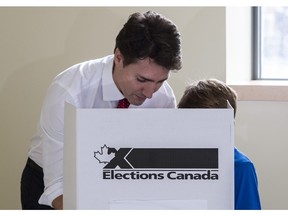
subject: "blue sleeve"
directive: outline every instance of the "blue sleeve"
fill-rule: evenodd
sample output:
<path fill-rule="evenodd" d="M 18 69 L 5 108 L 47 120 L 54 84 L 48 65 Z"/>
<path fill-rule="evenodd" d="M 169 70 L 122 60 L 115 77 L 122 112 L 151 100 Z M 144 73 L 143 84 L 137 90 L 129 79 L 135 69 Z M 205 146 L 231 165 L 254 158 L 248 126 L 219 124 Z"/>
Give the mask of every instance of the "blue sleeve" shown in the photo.
<path fill-rule="evenodd" d="M 238 210 L 260 210 L 261 208 L 260 198 L 258 190 L 258 182 L 256 172 L 253 163 L 249 162 L 245 162 L 247 163 L 242 163 L 238 165 L 235 164 L 235 209 Z"/>

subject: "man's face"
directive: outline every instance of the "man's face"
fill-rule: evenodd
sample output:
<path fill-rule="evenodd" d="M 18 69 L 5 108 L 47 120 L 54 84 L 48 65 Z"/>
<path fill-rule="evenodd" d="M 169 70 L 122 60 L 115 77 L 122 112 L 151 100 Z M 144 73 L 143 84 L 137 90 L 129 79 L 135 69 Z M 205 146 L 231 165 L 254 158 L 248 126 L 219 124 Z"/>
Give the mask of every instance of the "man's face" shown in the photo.
<path fill-rule="evenodd" d="M 127 65 L 128 66 L 123 67 L 123 60 L 121 54 L 118 57 L 116 52 L 114 61 L 115 63 L 115 67 L 113 73 L 113 78 L 117 86 L 122 93 L 128 100 L 131 104 L 136 105 L 141 105 L 147 98 L 151 98 L 153 94 L 161 87 L 164 81 L 168 79 L 169 75 L 169 71 L 163 67 L 158 65 L 151 59 L 147 58 L 143 60 L 140 60 L 135 63 Z"/>

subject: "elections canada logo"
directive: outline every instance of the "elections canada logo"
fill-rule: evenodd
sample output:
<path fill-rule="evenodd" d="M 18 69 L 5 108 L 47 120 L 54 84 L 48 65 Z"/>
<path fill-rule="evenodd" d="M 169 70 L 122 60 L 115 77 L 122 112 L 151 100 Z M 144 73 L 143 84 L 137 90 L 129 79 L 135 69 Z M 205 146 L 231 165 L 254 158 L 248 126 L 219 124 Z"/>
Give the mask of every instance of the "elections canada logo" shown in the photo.
<path fill-rule="evenodd" d="M 111 148 L 105 145 L 98 151 L 94 152 L 94 158 L 97 159 L 98 163 L 103 165 L 103 180 L 162 180 L 166 179 L 171 180 L 219 180 L 218 171 L 218 148 L 119 148 L 118 150 L 115 148 Z"/>

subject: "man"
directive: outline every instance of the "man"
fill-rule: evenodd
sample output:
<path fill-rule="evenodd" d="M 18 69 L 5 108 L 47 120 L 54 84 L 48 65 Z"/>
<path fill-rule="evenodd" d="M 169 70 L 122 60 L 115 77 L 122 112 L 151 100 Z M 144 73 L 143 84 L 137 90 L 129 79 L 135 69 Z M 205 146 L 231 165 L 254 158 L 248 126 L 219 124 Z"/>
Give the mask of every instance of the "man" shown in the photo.
<path fill-rule="evenodd" d="M 81 63 L 73 66 L 56 76 L 48 89 L 42 108 L 38 129 L 32 140 L 29 152 L 29 157 L 23 172 L 21 182 L 21 200 L 23 209 L 63 209 L 63 164 L 64 118 L 64 107 L 65 101 L 79 108 L 116 108 L 120 99 L 126 98 L 130 104 L 129 108 L 176 108 L 176 101 L 173 91 L 166 81 L 168 79 L 170 70 L 179 70 L 181 66 L 181 56 L 180 35 L 175 25 L 171 21 L 159 14 L 149 11 L 145 13 L 135 13 L 131 15 L 117 36 L 114 54 L 106 57 Z"/>
<path fill-rule="evenodd" d="M 200 80 L 190 84 L 186 89 L 178 105 L 178 108 L 227 108 L 227 99 L 234 110 L 234 118 L 236 114 L 237 104 L 237 95 L 235 91 L 223 82 L 215 79 L 209 79 L 207 80 Z M 234 150 L 234 182 L 235 189 L 234 193 L 235 197 L 235 210 L 257 210 L 261 209 L 261 205 L 260 200 L 258 189 L 258 182 L 256 172 L 253 164 L 247 156 L 246 156 L 235 147 Z"/>

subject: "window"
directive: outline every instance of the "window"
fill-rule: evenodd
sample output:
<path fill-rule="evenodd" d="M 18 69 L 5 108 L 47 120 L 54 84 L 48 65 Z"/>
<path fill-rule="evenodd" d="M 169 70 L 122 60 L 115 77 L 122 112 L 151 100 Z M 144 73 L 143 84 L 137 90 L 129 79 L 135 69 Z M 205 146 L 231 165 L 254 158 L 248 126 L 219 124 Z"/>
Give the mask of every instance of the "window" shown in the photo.
<path fill-rule="evenodd" d="M 253 7 L 253 62 L 253 79 L 258 80 L 288 80 L 288 7 Z"/>

